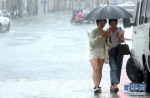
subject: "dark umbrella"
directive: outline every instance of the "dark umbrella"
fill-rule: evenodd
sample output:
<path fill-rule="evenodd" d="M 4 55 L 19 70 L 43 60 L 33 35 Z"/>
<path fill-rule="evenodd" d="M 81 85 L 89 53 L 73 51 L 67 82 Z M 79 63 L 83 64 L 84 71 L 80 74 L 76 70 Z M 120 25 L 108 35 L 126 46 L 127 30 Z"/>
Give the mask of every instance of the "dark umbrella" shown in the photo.
<path fill-rule="evenodd" d="M 98 20 L 101 19 L 113 19 L 128 18 L 133 16 L 127 11 L 121 7 L 117 6 L 113 6 L 109 5 L 108 6 L 100 7 L 93 9 L 85 18 L 85 20 L 94 19 Z"/>

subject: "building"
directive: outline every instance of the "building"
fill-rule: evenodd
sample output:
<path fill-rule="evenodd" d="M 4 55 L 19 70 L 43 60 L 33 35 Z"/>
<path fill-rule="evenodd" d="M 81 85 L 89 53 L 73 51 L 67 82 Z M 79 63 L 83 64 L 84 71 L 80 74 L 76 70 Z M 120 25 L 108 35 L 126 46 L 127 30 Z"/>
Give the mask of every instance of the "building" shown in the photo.
<path fill-rule="evenodd" d="M 0 10 L 5 10 L 6 8 L 6 0 L 0 0 Z"/>
<path fill-rule="evenodd" d="M 49 0 L 48 5 L 48 12 L 54 11 L 54 6 L 55 0 Z"/>

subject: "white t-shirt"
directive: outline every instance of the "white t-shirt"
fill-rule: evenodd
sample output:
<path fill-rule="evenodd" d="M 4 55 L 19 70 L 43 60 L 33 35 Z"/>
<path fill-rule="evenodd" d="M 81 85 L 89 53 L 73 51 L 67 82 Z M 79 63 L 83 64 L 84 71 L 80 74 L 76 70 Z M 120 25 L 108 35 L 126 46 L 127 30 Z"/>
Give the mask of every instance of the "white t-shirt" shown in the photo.
<path fill-rule="evenodd" d="M 117 27 L 117 29 L 114 33 L 108 28 L 107 30 L 111 35 L 112 47 L 116 47 L 117 45 L 121 43 L 121 42 L 116 36 L 117 33 L 119 33 L 119 35 L 126 33 L 125 32 L 121 27 Z"/>

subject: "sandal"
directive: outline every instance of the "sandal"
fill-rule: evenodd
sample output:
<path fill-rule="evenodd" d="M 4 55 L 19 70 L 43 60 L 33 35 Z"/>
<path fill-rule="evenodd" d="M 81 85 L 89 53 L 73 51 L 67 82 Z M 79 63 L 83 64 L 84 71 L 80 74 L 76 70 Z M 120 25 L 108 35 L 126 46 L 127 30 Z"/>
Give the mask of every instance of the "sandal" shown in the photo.
<path fill-rule="evenodd" d="M 118 89 L 117 84 L 114 84 L 114 91 L 116 94 L 119 90 L 119 87 Z"/>
<path fill-rule="evenodd" d="M 110 91 L 113 92 L 114 90 L 114 88 L 112 84 L 110 87 Z"/>

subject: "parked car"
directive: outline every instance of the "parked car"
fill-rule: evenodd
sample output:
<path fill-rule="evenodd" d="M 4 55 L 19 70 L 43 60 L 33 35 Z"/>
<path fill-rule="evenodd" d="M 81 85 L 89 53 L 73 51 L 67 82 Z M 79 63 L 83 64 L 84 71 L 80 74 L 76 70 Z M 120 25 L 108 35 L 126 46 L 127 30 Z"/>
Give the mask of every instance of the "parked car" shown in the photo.
<path fill-rule="evenodd" d="M 9 18 L 5 17 L 4 16 L 2 11 L 0 9 L 0 32 L 5 30 L 8 31 L 10 30 L 10 22 Z"/>
<path fill-rule="evenodd" d="M 130 22 L 130 18 L 127 18 L 123 19 L 123 23 L 125 28 L 131 28 L 129 27 L 133 26 L 132 37 L 132 43 L 131 54 L 126 64 L 126 70 L 128 78 L 133 82 L 140 83 L 144 82 L 144 83 L 146 86 L 146 92 L 150 93 L 150 0 L 139 0 L 136 6 L 136 13 L 134 23 Z"/>
<path fill-rule="evenodd" d="M 3 10 L 3 16 L 6 17 L 10 17 L 11 15 L 9 14 L 11 13 L 6 10 Z"/>

